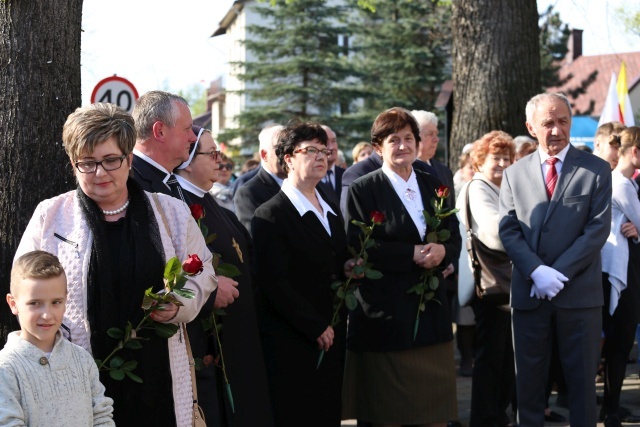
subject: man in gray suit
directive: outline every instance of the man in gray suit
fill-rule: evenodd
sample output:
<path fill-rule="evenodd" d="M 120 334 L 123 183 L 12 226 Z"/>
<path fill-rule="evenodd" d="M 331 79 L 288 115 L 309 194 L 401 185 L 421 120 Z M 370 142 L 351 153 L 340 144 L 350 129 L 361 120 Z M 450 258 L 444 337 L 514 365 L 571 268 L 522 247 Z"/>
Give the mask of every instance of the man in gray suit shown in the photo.
<path fill-rule="evenodd" d="M 569 389 L 571 426 L 595 426 L 597 422 L 594 377 L 600 353 L 602 290 L 600 252 L 609 234 L 611 215 L 611 176 L 609 164 L 593 155 L 576 149 L 569 144 L 571 109 L 568 99 L 560 94 L 544 93 L 531 98 L 526 107 L 527 127 L 531 135 L 539 140 L 539 150 L 505 170 L 500 193 L 500 237 L 513 263 L 511 298 L 514 345 L 517 375 L 518 425 L 530 427 L 544 425 L 545 389 L 551 351 L 552 331 L 557 332 L 560 359 Z"/>

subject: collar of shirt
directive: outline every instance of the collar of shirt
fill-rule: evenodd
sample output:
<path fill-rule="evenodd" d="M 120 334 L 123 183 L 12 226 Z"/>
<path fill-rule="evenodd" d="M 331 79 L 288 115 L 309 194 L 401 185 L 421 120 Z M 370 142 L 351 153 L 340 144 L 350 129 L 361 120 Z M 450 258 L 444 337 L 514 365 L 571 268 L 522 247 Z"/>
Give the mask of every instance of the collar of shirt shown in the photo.
<path fill-rule="evenodd" d="M 555 157 L 559 160 L 555 165 L 557 173 L 560 173 L 570 145 L 569 142 L 566 147 L 561 150 Z M 549 165 L 545 162 L 549 157 L 553 157 L 546 153 L 540 146 L 538 150 L 540 156 L 541 164 L 543 171 L 545 175 Z"/>
<path fill-rule="evenodd" d="M 286 179 L 282 183 L 281 191 L 287 196 L 298 212 L 301 217 L 305 214 L 310 211 L 316 215 L 323 225 L 327 232 L 331 235 L 328 219 L 328 212 L 336 216 L 337 216 L 330 206 L 324 201 L 317 190 L 314 190 L 317 198 L 324 212 L 320 213 L 306 197 Z"/>
<path fill-rule="evenodd" d="M 276 182 L 279 186 L 280 187 L 282 187 L 283 183 L 284 180 L 273 173 L 267 168 L 265 163 L 263 163 L 261 167 L 265 170 L 264 171 L 268 173 Z"/>
<path fill-rule="evenodd" d="M 173 175 L 175 176 L 180 186 L 185 190 L 195 195 L 200 198 L 204 197 L 204 196 L 207 192 L 196 186 L 192 183 L 181 176 L 177 174 Z"/>
<path fill-rule="evenodd" d="M 383 173 L 387 176 L 397 194 L 411 218 L 422 239 L 424 239 L 426 232 L 426 221 L 423 214 L 424 206 L 419 186 L 418 185 L 415 172 L 412 168 L 410 178 L 406 181 L 393 171 L 390 168 L 386 163 L 383 163 L 382 168 Z M 409 190 L 414 194 L 409 198 L 405 196 Z"/>
<path fill-rule="evenodd" d="M 166 184 L 169 179 L 170 175 L 171 177 L 171 172 L 169 172 L 161 165 L 145 154 L 134 148 L 133 153 L 133 154 L 142 159 L 153 166 L 166 174 L 165 178 L 163 179 L 163 183 Z"/>

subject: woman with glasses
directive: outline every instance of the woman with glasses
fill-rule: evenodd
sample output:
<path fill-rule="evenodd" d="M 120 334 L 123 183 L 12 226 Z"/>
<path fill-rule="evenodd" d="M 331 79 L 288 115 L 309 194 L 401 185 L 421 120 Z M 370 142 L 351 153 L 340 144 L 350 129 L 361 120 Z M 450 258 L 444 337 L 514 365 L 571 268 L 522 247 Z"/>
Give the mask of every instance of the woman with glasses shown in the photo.
<path fill-rule="evenodd" d="M 368 261 L 383 274 L 381 279 L 363 279 L 355 294 L 359 302 L 357 308 L 349 313 L 349 326 L 345 374 L 343 417 L 370 423 L 374 426 L 415 426 L 446 425 L 448 421 L 457 419 L 456 381 L 451 320 L 445 287 L 442 283 L 442 270 L 460 255 L 459 226 L 454 214 L 444 218 L 438 230 L 449 230 L 450 238 L 443 243 L 427 243 L 428 228 L 422 211 L 434 215 L 433 202 L 441 183 L 431 175 L 413 169 L 412 165 L 417 156 L 420 140 L 418 124 L 409 111 L 396 107 L 383 112 L 375 119 L 371 132 L 372 145 L 384 162 L 381 168 L 354 181 L 349 188 L 346 203 L 348 224 L 347 233 L 349 243 L 360 250 L 360 228 L 353 220 L 370 225 L 371 212 L 380 211 L 387 217 L 382 225 L 374 228 L 372 236 L 377 245 L 368 249 Z M 421 276 L 425 269 L 435 269 L 438 284 L 433 300 L 424 302 L 424 310 L 419 311 L 420 296 L 409 290 L 422 281 Z M 414 325 L 419 312 L 417 333 Z"/>
<path fill-rule="evenodd" d="M 233 175 L 234 163 L 232 159 L 221 153 L 221 162 L 220 162 L 216 181 L 209 192 L 216 200 L 219 205 L 234 212 L 233 191 L 231 184 L 231 179 Z"/>
<path fill-rule="evenodd" d="M 168 196 L 145 193 L 129 175 L 136 136 L 133 117 L 121 108 L 111 104 L 94 104 L 85 108 L 79 108 L 68 117 L 63 129 L 63 144 L 75 174 L 78 185 L 77 189 L 39 203 L 17 249 L 16 258 L 31 250 L 43 250 L 56 255 L 64 266 L 68 282 L 68 301 L 63 326 L 68 329 L 71 341 L 90 351 L 95 359 L 104 360 L 116 347 L 120 340 L 107 331 L 112 328 L 125 329 L 128 323 L 137 325 L 144 316 L 141 306 L 146 289 L 151 288 L 157 292 L 164 288 L 163 275 L 166 261 L 175 256 L 183 262 L 189 255 L 196 254 L 203 262 L 202 274 L 188 277 L 186 287 L 196 292 L 194 299 L 178 298 L 183 305 L 167 304 L 162 311 L 153 311 L 152 319 L 158 322 L 177 324 L 192 321 L 217 285 L 210 252 L 187 207 L 180 201 Z M 131 371 L 138 379 L 103 370 L 99 374 L 108 395 L 114 400 L 114 420 L 117 426 L 166 426 L 191 425 L 193 398 L 191 390 L 189 366 L 183 333 L 177 333 L 168 339 L 159 337 L 151 328 L 139 332 L 141 348 L 127 347 L 117 354 L 121 361 L 138 364 Z"/>
<path fill-rule="evenodd" d="M 340 400 L 344 357 L 345 321 L 335 329 L 330 326 L 333 310 L 333 292 L 330 285 L 337 279 L 343 277 L 353 268 L 353 260 L 349 260 L 343 223 L 338 207 L 328 202 L 315 187 L 326 174 L 328 163 L 327 135 L 320 125 L 313 123 L 291 125 L 282 130 L 275 150 L 279 161 L 287 175 L 278 194 L 258 208 L 252 221 L 252 234 L 256 248 L 257 274 L 256 300 L 275 423 L 279 427 L 307 426 L 328 427 L 340 425 Z M 321 351 L 325 352 L 322 362 L 317 366 Z"/>
<path fill-rule="evenodd" d="M 191 145 L 189 159 L 179 166 L 174 172 L 183 191 L 183 197 L 190 206 L 200 205 L 204 216 L 199 222 L 208 228 L 208 234 L 217 236 L 207 245 L 211 252 L 220 255 L 220 262 L 235 266 L 240 273 L 237 277 L 229 278 L 219 274 L 218 279 L 221 284 L 226 280 L 234 282 L 242 296 L 225 308 L 226 314 L 217 320 L 223 326 L 220 333 L 227 377 L 232 387 L 235 413 L 231 409 L 225 392 L 216 392 L 224 377 L 218 366 L 212 363 L 196 371 L 199 401 L 207 420 L 222 420 L 221 426 L 247 427 L 260 426 L 269 427 L 273 425 L 265 371 L 255 309 L 253 283 L 255 275 L 251 236 L 231 211 L 221 208 L 209 191 L 220 175 L 224 157 L 220 152 L 209 130 L 194 126 L 193 131 L 199 138 Z M 204 328 L 199 318 L 187 325 L 194 357 L 204 360 L 212 360 L 221 356 L 211 330 Z M 202 310 L 199 316 L 205 321 L 210 318 L 210 310 Z"/>

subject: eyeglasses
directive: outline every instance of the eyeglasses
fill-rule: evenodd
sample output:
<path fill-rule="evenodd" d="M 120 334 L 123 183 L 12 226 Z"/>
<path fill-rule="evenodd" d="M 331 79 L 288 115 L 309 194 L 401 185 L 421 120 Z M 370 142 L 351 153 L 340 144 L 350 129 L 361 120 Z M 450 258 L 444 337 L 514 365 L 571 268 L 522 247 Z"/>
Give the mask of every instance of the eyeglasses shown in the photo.
<path fill-rule="evenodd" d="M 125 154 L 119 157 L 112 157 L 106 158 L 101 161 L 93 161 L 75 162 L 75 166 L 79 172 L 84 173 L 92 173 L 96 172 L 99 165 L 106 171 L 111 171 L 119 169 L 122 166 L 123 160 L 128 156 Z"/>
<path fill-rule="evenodd" d="M 232 171 L 233 169 L 233 165 L 230 163 L 226 163 L 228 164 L 220 164 L 219 166 L 219 170 L 225 170 Z"/>
<path fill-rule="evenodd" d="M 315 156 L 316 156 L 320 153 L 327 157 L 332 155 L 334 150 L 330 149 L 318 149 L 314 147 L 308 146 L 310 147 L 304 147 L 297 149 L 292 152 L 297 153 L 298 153 L 302 152 L 308 155 Z"/>
<path fill-rule="evenodd" d="M 206 155 L 210 156 L 213 160 L 217 160 L 219 157 L 221 153 L 221 151 L 219 150 L 213 150 L 210 152 L 197 152 L 194 154 L 199 155 Z"/>

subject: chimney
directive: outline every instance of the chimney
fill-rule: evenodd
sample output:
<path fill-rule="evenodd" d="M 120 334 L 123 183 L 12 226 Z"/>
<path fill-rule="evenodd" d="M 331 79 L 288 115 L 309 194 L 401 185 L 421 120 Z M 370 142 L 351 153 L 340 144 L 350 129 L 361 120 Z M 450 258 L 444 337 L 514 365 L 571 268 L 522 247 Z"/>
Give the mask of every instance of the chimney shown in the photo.
<path fill-rule="evenodd" d="M 579 29 L 572 29 L 571 34 L 569 40 L 569 50 L 567 56 L 569 62 L 572 62 L 582 55 L 582 36 L 583 30 Z"/>

